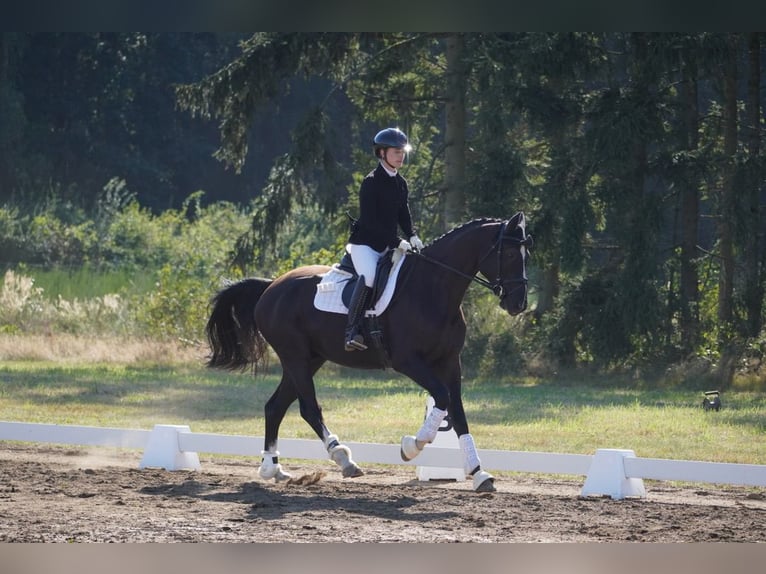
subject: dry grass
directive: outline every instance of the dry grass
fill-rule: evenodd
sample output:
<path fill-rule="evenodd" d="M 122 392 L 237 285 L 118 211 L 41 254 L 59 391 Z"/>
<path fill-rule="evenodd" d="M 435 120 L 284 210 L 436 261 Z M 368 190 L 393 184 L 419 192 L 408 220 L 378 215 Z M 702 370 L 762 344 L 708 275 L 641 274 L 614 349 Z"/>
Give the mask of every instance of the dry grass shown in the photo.
<path fill-rule="evenodd" d="M 93 338 L 64 334 L 36 335 L 10 335 L 0 334 L 0 361 L 46 361 L 82 363 L 129 363 L 163 364 L 203 362 L 208 349 L 200 344 L 184 343 L 177 341 L 161 341 L 145 339 L 102 338 Z"/>

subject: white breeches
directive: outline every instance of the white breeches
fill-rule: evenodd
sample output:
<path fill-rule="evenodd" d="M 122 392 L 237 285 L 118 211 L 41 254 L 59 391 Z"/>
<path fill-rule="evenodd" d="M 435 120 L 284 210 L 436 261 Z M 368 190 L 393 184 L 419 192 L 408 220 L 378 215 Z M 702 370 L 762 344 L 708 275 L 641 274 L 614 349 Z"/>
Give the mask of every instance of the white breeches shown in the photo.
<path fill-rule="evenodd" d="M 364 276 L 365 283 L 367 287 L 372 287 L 374 282 L 378 261 L 385 251 L 378 252 L 366 245 L 354 244 L 346 244 L 346 250 L 350 255 L 356 271 L 360 276 Z"/>

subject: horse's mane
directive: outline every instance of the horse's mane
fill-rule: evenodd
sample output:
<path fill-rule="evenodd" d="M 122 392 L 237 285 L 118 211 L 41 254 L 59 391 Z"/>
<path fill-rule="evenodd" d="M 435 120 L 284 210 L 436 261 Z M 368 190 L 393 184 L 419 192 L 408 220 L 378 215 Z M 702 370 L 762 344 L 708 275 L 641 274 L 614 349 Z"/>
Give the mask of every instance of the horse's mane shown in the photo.
<path fill-rule="evenodd" d="M 484 217 L 480 217 L 460 224 L 433 240 L 429 245 L 434 244 L 450 236 L 459 234 L 465 231 L 466 229 L 471 228 L 489 223 L 500 223 L 504 220 L 498 218 Z"/>

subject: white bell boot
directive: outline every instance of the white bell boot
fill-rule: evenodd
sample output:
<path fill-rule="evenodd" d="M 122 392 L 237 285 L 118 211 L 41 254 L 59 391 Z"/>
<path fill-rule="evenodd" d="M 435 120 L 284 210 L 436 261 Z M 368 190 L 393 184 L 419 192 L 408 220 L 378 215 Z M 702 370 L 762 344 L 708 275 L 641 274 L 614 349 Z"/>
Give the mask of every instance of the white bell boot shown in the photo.
<path fill-rule="evenodd" d="M 340 444 L 337 435 L 329 435 L 324 439 L 324 443 L 331 460 L 333 460 L 342 470 L 342 474 L 344 478 L 353 478 L 361 476 L 365 473 L 362 470 L 351 458 L 351 451 L 347 446 Z"/>
<path fill-rule="evenodd" d="M 291 474 L 284 472 L 281 465 L 278 460 L 279 455 L 279 451 L 261 451 L 262 461 L 259 470 L 259 475 L 262 479 L 267 480 L 273 479 L 277 482 L 281 482 L 291 478 Z"/>

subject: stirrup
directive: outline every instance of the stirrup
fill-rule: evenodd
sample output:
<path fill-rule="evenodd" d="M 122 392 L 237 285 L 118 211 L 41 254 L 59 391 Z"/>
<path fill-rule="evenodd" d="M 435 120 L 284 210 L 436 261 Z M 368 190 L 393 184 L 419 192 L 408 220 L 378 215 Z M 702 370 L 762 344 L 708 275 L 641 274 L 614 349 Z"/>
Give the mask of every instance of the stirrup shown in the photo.
<path fill-rule="evenodd" d="M 346 340 L 344 349 L 347 351 L 362 350 L 367 350 L 368 346 L 364 344 L 364 340 L 361 334 L 358 334 Z"/>

